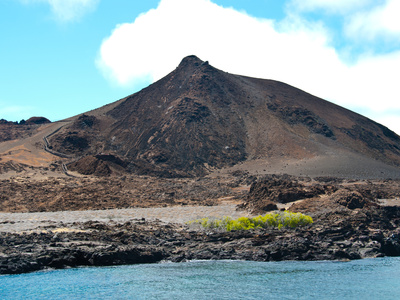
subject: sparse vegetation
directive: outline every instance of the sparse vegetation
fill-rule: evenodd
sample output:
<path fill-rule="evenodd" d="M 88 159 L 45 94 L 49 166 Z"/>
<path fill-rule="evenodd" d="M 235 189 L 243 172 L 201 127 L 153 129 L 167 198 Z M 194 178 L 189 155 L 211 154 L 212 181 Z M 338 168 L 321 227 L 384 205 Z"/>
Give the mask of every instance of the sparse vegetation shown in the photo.
<path fill-rule="evenodd" d="M 221 219 L 216 219 L 204 218 L 192 221 L 187 222 L 188 226 L 189 225 L 199 226 L 206 229 L 211 229 L 231 231 L 234 230 L 247 230 L 257 228 L 276 228 L 280 229 L 284 227 L 289 228 L 295 228 L 299 226 L 304 226 L 313 223 L 313 219 L 309 216 L 305 215 L 301 213 L 294 213 L 285 211 L 281 212 L 269 213 L 263 216 L 258 216 L 253 218 L 241 217 L 237 219 L 233 219 L 229 217 L 224 217 Z"/>

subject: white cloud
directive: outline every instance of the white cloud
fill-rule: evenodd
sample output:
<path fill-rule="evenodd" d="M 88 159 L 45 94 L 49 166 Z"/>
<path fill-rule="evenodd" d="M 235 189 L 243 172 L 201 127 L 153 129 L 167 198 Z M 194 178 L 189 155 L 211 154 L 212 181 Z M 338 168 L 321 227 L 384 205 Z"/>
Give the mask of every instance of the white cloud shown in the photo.
<path fill-rule="evenodd" d="M 98 4 L 99 0 L 20 0 L 21 2 L 26 4 L 35 3 L 46 3 L 51 6 L 51 10 L 54 16 L 58 21 L 65 22 L 74 21 L 80 19 L 84 15 L 92 11 Z"/>
<path fill-rule="evenodd" d="M 387 127 L 393 131 L 400 135 L 400 130 L 399 117 L 400 111 L 396 111 L 398 112 L 388 112 L 384 114 L 376 116 L 374 113 L 368 114 L 365 116 L 372 118 L 373 115 L 373 119 L 377 122 Z"/>
<path fill-rule="evenodd" d="M 361 41 L 365 41 L 369 42 L 379 37 L 383 37 L 386 39 L 394 39 L 399 43 L 400 25 L 400 20 L 399 16 L 400 8 L 400 0 L 351 0 L 290 0 L 288 6 L 288 11 L 300 14 L 304 12 L 315 11 L 321 10 L 328 13 L 340 15 L 344 21 L 345 33 L 347 37 Z"/>
<path fill-rule="evenodd" d="M 346 34 L 352 38 L 372 40 L 380 36 L 387 38 L 394 38 L 398 43 L 400 32 L 400 20 L 399 16 L 400 10 L 400 0 L 387 0 L 386 3 L 371 10 L 358 12 L 357 14 L 351 16 L 346 26 Z"/>
<path fill-rule="evenodd" d="M 324 94 L 325 98 L 343 106 L 359 112 L 372 119 L 388 127 L 400 135 L 400 92 L 398 86 L 398 77 L 397 73 L 400 67 L 400 50 L 391 54 L 376 56 L 366 56 L 359 60 L 355 65 L 346 68 L 338 81 L 339 85 L 334 88 L 327 89 Z"/>
<path fill-rule="evenodd" d="M 143 76 L 149 76 L 155 80 L 160 78 L 173 69 L 184 56 L 192 54 L 210 58 L 218 56 L 219 60 L 224 58 L 219 47 L 226 49 L 230 47 L 229 53 L 242 56 L 241 51 L 247 45 L 251 46 L 250 37 L 245 26 L 249 24 L 259 24 L 259 22 L 248 16 L 233 10 L 223 8 L 207 0 L 162 0 L 157 8 L 139 16 L 134 23 L 127 23 L 118 25 L 109 38 L 104 41 L 100 50 L 99 66 L 107 73 L 109 72 L 120 84 L 125 84 Z M 275 34 L 268 27 L 269 22 L 265 20 L 266 31 L 261 34 L 267 38 L 269 34 Z M 248 52 L 248 48 L 244 53 Z"/>
<path fill-rule="evenodd" d="M 321 23 L 308 23 L 292 14 L 282 22 L 278 24 L 271 20 L 255 18 L 232 9 L 221 7 L 207 0 L 162 0 L 157 8 L 140 15 L 133 23 L 119 24 L 103 42 L 100 49 L 97 64 L 107 78 L 111 78 L 120 85 L 129 86 L 144 78 L 149 78 L 153 81 L 158 80 L 176 67 L 184 56 L 194 54 L 218 68 L 230 72 L 254 77 L 269 78 L 282 81 L 351 109 L 360 108 L 374 112 L 379 112 L 381 117 L 388 111 L 400 110 L 400 93 L 395 72 L 400 69 L 400 51 L 386 55 L 361 57 L 355 64 L 348 66 L 340 58 L 336 50 L 329 45 L 329 34 Z M 400 125 L 393 129 L 400 133 Z"/>
<path fill-rule="evenodd" d="M 311 30 L 302 25 L 303 31 L 296 30 L 301 24 L 294 26 L 288 23 L 280 26 L 285 32 L 279 33 L 273 21 L 253 18 L 243 13 L 227 8 L 223 8 L 207 0 L 162 0 L 158 8 L 141 15 L 132 23 L 121 24 L 116 27 L 111 36 L 104 40 L 101 46 L 98 64 L 105 74 L 113 78 L 123 86 L 144 76 L 149 76 L 154 80 L 159 79 L 175 68 L 182 58 L 187 55 L 195 54 L 204 59 L 208 60 L 217 67 L 233 72 L 255 76 L 261 76 L 280 77 L 287 73 L 279 60 L 283 56 L 289 64 L 302 65 L 305 69 L 309 63 L 301 58 L 311 51 L 315 60 L 326 61 L 326 56 L 336 55 L 331 49 L 326 49 L 322 52 L 315 51 L 325 42 L 325 36 L 319 32 Z"/>
<path fill-rule="evenodd" d="M 359 60 L 358 63 L 348 69 L 342 80 L 345 93 L 339 91 L 335 98 L 340 100 L 341 104 L 350 103 L 354 106 L 374 108 L 374 111 L 381 112 L 393 109 L 400 110 L 400 92 L 398 88 L 398 77 L 397 73 L 400 68 L 400 51 L 392 53 L 378 56 L 367 56 Z"/>

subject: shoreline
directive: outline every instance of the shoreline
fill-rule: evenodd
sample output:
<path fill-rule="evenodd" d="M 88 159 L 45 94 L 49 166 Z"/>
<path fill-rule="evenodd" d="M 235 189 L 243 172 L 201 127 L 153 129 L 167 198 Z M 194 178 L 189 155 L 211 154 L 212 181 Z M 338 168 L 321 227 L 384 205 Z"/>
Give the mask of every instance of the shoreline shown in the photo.
<path fill-rule="evenodd" d="M 0 212 L 0 232 L 13 232 L 11 233 L 23 232 L 44 231 L 46 226 L 53 226 L 60 223 L 72 224 L 75 223 L 82 223 L 90 221 L 120 224 L 131 221 L 136 220 L 160 221 L 164 223 L 175 223 L 184 224 L 185 222 L 206 217 L 220 217 L 229 216 L 233 218 L 237 218 L 243 216 L 248 217 L 253 215 L 245 211 L 240 211 L 236 210 L 236 203 L 230 202 L 226 202 L 218 205 L 210 206 L 175 206 L 161 207 L 139 208 L 128 208 L 101 210 L 65 211 L 51 212 L 40 212 L 10 213 Z"/>
<path fill-rule="evenodd" d="M 346 260 L 390 256 L 400 256 L 400 230 L 390 225 L 391 221 L 400 223 L 400 207 L 388 207 L 373 209 L 362 209 L 356 212 L 342 212 L 342 221 L 328 218 L 325 222 L 320 220 L 305 227 L 293 229 L 256 229 L 244 231 L 218 232 L 214 231 L 194 230 L 187 226 L 177 223 L 166 223 L 141 219 L 130 220 L 125 223 L 94 221 L 67 223 L 58 223 L 38 228 L 42 230 L 21 233 L 0 231 L 0 274 L 19 274 L 52 268 L 57 269 L 84 266 L 111 266 L 144 263 L 157 263 L 163 261 L 179 262 L 191 260 L 218 260 L 225 259 L 236 260 L 269 261 L 299 260 L 303 261 L 332 260 Z M 390 219 L 384 217 L 390 215 Z"/>
<path fill-rule="evenodd" d="M 275 175 L 260 178 L 252 183 L 249 192 L 243 183 L 248 177 L 221 184 L 205 178 L 201 181 L 183 180 L 178 182 L 164 181 L 157 189 L 143 178 L 138 183 L 146 183 L 143 190 L 136 192 L 144 197 L 133 202 L 150 206 L 146 208 L 138 208 L 95 210 L 85 210 L 86 206 L 73 197 L 74 204 L 67 207 L 72 208 L 79 203 L 81 210 L 70 210 L 24 213 L 0 213 L 0 274 L 18 274 L 50 268 L 58 269 L 82 266 L 108 266 L 166 261 L 178 262 L 190 260 L 215 260 L 226 259 L 262 261 L 301 260 L 348 260 L 388 256 L 400 256 L 400 181 L 375 182 L 369 181 L 345 181 L 335 178 L 325 177 L 317 181 L 306 178 Z M 234 218 L 262 214 L 283 208 L 311 216 L 315 222 L 304 227 L 275 229 L 271 228 L 228 232 L 203 230 L 183 224 L 187 221 L 201 218 L 230 216 Z M 94 198 L 92 193 L 82 194 L 91 198 L 91 203 L 97 204 L 100 199 L 109 206 L 111 192 L 104 188 L 104 198 Z M 59 182 L 60 191 L 70 192 L 78 186 L 74 181 Z M 116 198 L 115 205 L 124 206 L 125 202 L 116 200 L 133 199 L 129 198 Z M 30 184 L 23 191 L 41 187 Z M 152 203 L 147 202 L 149 195 L 155 199 Z M 199 200 L 195 206 L 192 196 Z M 48 206 L 60 210 L 61 206 Z M 132 182 L 125 180 L 127 187 Z M 198 191 L 204 192 L 200 198 Z M 201 183 L 207 183 L 206 189 Z M 111 180 L 108 186 L 113 187 Z M 238 205 L 243 210 L 237 210 Z"/>

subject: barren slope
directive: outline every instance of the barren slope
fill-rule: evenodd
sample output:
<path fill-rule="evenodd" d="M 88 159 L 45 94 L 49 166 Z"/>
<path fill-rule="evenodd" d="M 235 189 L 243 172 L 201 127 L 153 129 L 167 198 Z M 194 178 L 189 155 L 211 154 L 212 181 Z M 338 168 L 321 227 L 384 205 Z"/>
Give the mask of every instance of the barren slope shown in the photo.
<path fill-rule="evenodd" d="M 183 59 L 179 66 L 165 77 L 139 92 L 99 109 L 69 119 L 70 123 L 49 138 L 52 150 L 72 156 L 67 167 L 83 174 L 103 175 L 131 173 L 170 177 L 201 176 L 222 168 L 232 167 L 242 162 L 261 161 L 275 170 L 280 170 L 290 161 L 325 161 L 326 171 L 342 165 L 338 173 L 346 166 L 346 161 L 366 162 L 367 168 L 371 164 L 376 171 L 373 175 L 380 174 L 379 168 L 389 169 L 391 174 L 396 173 L 400 164 L 400 137 L 385 127 L 357 114 L 283 83 L 271 80 L 259 79 L 230 74 L 217 69 L 192 55 Z"/>

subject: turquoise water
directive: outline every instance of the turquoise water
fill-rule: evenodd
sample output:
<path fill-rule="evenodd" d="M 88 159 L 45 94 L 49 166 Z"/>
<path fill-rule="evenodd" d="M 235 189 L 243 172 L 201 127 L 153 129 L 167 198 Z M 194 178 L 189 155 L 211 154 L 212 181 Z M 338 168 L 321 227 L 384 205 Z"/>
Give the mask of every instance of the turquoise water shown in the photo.
<path fill-rule="evenodd" d="M 44 271 L 28 274 L 0 276 L 0 299 L 7 299 L 364 299 L 400 299 L 400 258 L 380 258 L 343 262 L 255 262 L 233 261 L 195 261 L 183 263 L 168 263 L 96 268 L 82 268 L 62 270 Z"/>

